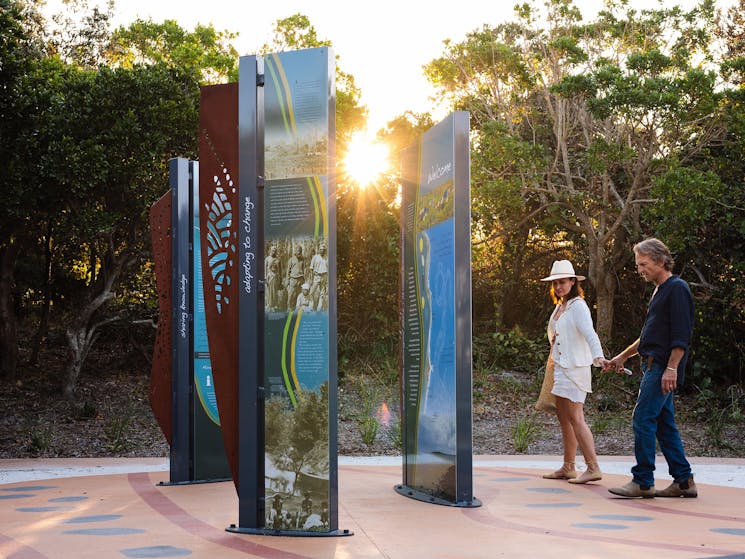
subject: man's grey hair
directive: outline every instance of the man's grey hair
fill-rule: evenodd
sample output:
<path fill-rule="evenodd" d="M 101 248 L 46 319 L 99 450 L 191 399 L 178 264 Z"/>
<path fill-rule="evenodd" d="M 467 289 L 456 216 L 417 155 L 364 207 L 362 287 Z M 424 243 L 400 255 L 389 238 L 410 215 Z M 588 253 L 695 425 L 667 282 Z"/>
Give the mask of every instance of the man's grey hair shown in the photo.
<path fill-rule="evenodd" d="M 668 247 L 661 241 L 655 238 L 648 238 L 634 245 L 633 250 L 635 254 L 639 254 L 647 256 L 658 263 L 662 263 L 667 271 L 672 271 L 674 264 L 674 260 Z"/>

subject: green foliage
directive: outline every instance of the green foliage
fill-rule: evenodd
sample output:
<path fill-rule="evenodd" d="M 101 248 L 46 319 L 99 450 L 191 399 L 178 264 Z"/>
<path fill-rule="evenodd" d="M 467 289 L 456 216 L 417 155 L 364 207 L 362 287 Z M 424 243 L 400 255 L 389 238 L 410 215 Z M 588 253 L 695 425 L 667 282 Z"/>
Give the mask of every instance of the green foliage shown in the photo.
<path fill-rule="evenodd" d="M 262 52 L 275 52 L 308 48 L 314 48 L 324 46 L 331 46 L 330 40 L 322 40 L 318 38 L 317 32 L 307 16 L 300 13 L 296 13 L 288 17 L 277 20 L 274 25 L 273 32 L 274 34 L 271 43 L 263 45 Z"/>
<path fill-rule="evenodd" d="M 130 405 L 117 415 L 112 415 L 104 420 L 104 435 L 107 442 L 108 449 L 113 452 L 121 452 L 131 447 L 130 434 L 134 426 L 134 422 L 136 415 L 135 406 L 131 402 Z"/>
<path fill-rule="evenodd" d="M 29 451 L 34 455 L 40 455 L 50 450 L 53 439 L 53 426 L 46 424 L 37 424 L 30 429 L 28 435 L 29 440 L 28 445 Z"/>
<path fill-rule="evenodd" d="M 402 450 L 403 448 L 402 426 L 400 416 L 394 419 L 396 420 L 391 421 L 387 429 L 386 430 L 386 434 L 389 440 L 394 446 L 397 450 Z"/>
<path fill-rule="evenodd" d="M 380 425 L 376 417 L 372 416 L 363 416 L 358 419 L 357 423 L 363 442 L 370 447 L 374 443 L 378 433 Z"/>
<path fill-rule="evenodd" d="M 535 276 L 520 277 L 545 261 L 556 258 L 565 248 L 575 263 L 585 261 L 597 294 L 598 331 L 610 338 L 618 271 L 629 261 L 629 237 L 635 238 L 642 229 L 637 208 L 648 203 L 647 187 L 661 168 L 659 159 L 674 158 L 680 150 L 704 145 L 715 136 L 713 124 L 720 95 L 715 89 L 716 73 L 698 65 L 697 57 L 708 58 L 712 19 L 711 9 L 624 11 L 624 4 L 612 4 L 592 22 L 580 25 L 581 16 L 571 1 L 549 1 L 545 18 L 534 17 L 539 11 L 531 4 L 520 7 L 517 21 L 478 30 L 458 44 L 447 44 L 444 55 L 427 65 L 427 74 L 444 100 L 454 108 L 469 110 L 472 116 L 472 177 L 474 230 L 497 262 L 489 268 L 501 280 L 493 291 L 499 321 L 506 325 L 525 324 L 526 318 L 507 316 L 507 308 L 520 303 L 516 286 L 534 281 Z"/>
<path fill-rule="evenodd" d="M 729 178 L 729 173 L 744 168 L 742 163 L 733 163 L 726 151 L 721 165 L 731 166 L 726 171 L 710 164 L 705 169 L 673 167 L 655 183 L 653 191 L 659 202 L 648 210 L 647 219 L 654 224 L 654 233 L 667 241 L 677 258 L 676 270 L 689 282 L 696 298 L 696 311 L 692 363 L 690 374 L 692 380 L 697 383 L 711 377 L 720 386 L 745 383 L 745 286 L 745 195 L 742 176 Z"/>
<path fill-rule="evenodd" d="M 491 371 L 500 369 L 524 372 L 532 372 L 545 365 L 548 352 L 548 345 L 545 339 L 535 340 L 526 337 L 519 328 L 514 328 L 506 332 L 493 332 L 487 337 L 478 337 L 474 339 L 474 360 L 480 368 Z"/>
<path fill-rule="evenodd" d="M 516 397 L 524 390 L 524 386 L 522 382 L 510 374 L 503 374 L 500 378 L 495 389 L 500 393 L 505 394 L 511 397 Z"/>
<path fill-rule="evenodd" d="M 377 415 L 378 408 L 383 400 L 382 391 L 382 386 L 364 381 L 357 384 L 360 400 L 360 405 L 356 414 L 355 422 L 360 432 L 363 442 L 369 446 L 373 444 L 376 438 L 380 428 L 380 421 Z"/>
<path fill-rule="evenodd" d="M 200 76 L 200 83 L 211 84 L 237 80 L 237 71 L 238 53 L 230 42 L 238 35 L 225 31 L 216 31 L 212 25 L 196 25 L 192 33 L 180 27 L 176 21 L 170 19 L 160 23 L 138 20 L 126 27 L 122 26 L 113 32 L 107 55 L 110 65 L 131 68 L 140 65 L 156 66 L 161 65 L 197 72 Z"/>
<path fill-rule="evenodd" d="M 340 187 L 337 200 L 338 236 L 338 292 L 340 356 L 341 360 L 370 359 L 384 363 L 396 354 L 398 326 L 398 222 L 388 200 L 388 193 L 372 188 L 361 190 L 355 187 Z"/>
<path fill-rule="evenodd" d="M 104 62 L 111 35 L 110 28 L 110 23 L 114 13 L 114 5 L 113 0 L 108 1 L 105 9 L 95 5 L 91 8 L 87 0 L 66 0 L 61 8 L 64 10 L 51 16 L 53 25 L 43 31 L 48 44 L 48 50 L 54 53 L 67 64 L 83 68 L 93 69 Z"/>
<path fill-rule="evenodd" d="M 5 163 L 0 179 L 7 188 L 6 202 L 0 210 L 2 239 L 8 239 L 24 257 L 23 266 L 36 262 L 38 271 L 20 276 L 14 293 L 24 293 L 24 304 L 44 306 L 55 311 L 53 320 L 75 322 L 74 330 L 79 332 L 106 320 L 105 309 L 86 307 L 92 301 L 106 301 L 122 277 L 141 273 L 149 244 L 148 209 L 167 186 L 167 160 L 173 156 L 196 156 L 200 67 L 207 58 L 195 59 L 189 68 L 159 64 L 93 68 L 85 61 L 67 61 L 40 53 L 37 57 L 27 57 L 13 84 L 13 101 L 6 110 L 19 118 L 4 119 L 0 151 Z M 18 262 L 6 257 L 3 277 L 12 277 Z M 3 344 L 15 343 L 4 332 L 0 332 Z M 92 26 L 105 24 L 104 19 L 88 22 Z M 100 41 L 102 36 L 93 34 L 87 40 Z M 5 300 L 2 306 L 21 309 Z M 23 309 L 28 317 L 37 308 Z M 92 314 L 100 309 L 104 316 Z"/>
<path fill-rule="evenodd" d="M 706 419 L 706 427 L 707 441 L 713 450 L 722 449 L 733 451 L 738 450 L 729 441 L 727 435 L 727 428 L 740 429 L 739 424 L 743 423 L 743 406 L 745 406 L 745 394 L 741 385 L 732 385 L 723 391 L 718 390 L 709 377 L 702 379 L 695 388 L 697 389 L 696 400 L 697 405 L 696 414 Z"/>
<path fill-rule="evenodd" d="M 538 438 L 539 434 L 539 428 L 534 415 L 518 417 L 511 431 L 513 447 L 517 453 L 523 453 L 527 451 L 530 444 Z"/>
<path fill-rule="evenodd" d="M 264 413 L 265 423 L 264 429 L 265 433 L 266 451 L 271 455 L 275 455 L 279 454 L 289 446 L 289 436 L 292 426 L 292 412 L 287 408 L 284 398 L 274 397 L 266 400 Z"/>

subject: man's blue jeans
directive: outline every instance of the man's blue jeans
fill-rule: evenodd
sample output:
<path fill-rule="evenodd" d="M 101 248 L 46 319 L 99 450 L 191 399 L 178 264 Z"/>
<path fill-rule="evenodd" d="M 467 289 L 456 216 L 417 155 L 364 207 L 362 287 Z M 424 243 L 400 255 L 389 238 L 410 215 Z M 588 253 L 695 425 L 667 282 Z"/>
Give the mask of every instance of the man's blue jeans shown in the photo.
<path fill-rule="evenodd" d="M 632 469 L 633 481 L 642 486 L 654 486 L 656 440 L 669 466 L 669 473 L 677 483 L 687 481 L 691 474 L 691 467 L 685 455 L 680 435 L 674 418 L 673 391 L 663 395 L 661 388 L 661 377 L 666 367 L 654 363 L 647 370 L 645 363 L 639 394 L 633 415 L 633 426 L 635 441 L 635 455 L 637 463 Z"/>

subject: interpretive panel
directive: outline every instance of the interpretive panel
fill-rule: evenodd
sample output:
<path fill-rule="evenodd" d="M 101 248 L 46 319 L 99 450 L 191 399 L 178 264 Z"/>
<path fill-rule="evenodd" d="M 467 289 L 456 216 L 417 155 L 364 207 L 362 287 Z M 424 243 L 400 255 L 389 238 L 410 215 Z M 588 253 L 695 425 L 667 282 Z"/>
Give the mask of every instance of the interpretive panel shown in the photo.
<path fill-rule="evenodd" d="M 207 334 L 202 268 L 199 190 L 199 162 L 190 162 L 191 190 L 192 258 L 192 299 L 191 303 L 192 319 L 192 363 L 193 403 L 192 464 L 194 480 L 213 480 L 230 478 L 230 473 L 223 443 Z"/>
<path fill-rule="evenodd" d="M 333 55 L 326 47 L 268 55 L 264 58 L 265 158 L 264 221 L 264 378 L 265 410 L 265 527 L 276 530 L 329 532 L 337 529 L 336 490 L 336 385 L 335 256 L 333 182 L 330 178 L 333 169 L 334 105 Z"/>
<path fill-rule="evenodd" d="M 407 149 L 403 155 L 402 222 L 402 394 L 405 492 L 412 490 L 448 503 L 461 504 L 471 502 L 471 353 L 470 244 L 470 188 L 468 152 L 468 113 L 456 112 L 425 133 L 418 144 Z"/>

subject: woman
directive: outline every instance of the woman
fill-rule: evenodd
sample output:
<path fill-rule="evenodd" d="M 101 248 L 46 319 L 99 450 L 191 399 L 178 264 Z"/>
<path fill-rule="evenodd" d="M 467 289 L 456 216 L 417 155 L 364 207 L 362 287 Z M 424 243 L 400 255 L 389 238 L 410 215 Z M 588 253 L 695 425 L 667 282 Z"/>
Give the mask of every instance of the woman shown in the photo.
<path fill-rule="evenodd" d="M 584 418 L 583 406 L 587 393 L 591 392 L 591 364 L 601 366 L 605 361 L 599 339 L 593 327 L 589 308 L 583 299 L 584 293 L 578 282 L 586 277 L 576 275 L 570 260 L 554 261 L 549 277 L 540 279 L 551 283 L 551 295 L 556 305 L 548 324 L 548 336 L 551 347 L 551 357 L 554 363 L 554 382 L 552 392 L 556 397 L 556 411 L 561 429 L 564 452 L 564 464 L 556 471 L 542 476 L 547 479 L 567 479 L 571 483 L 581 484 L 602 479 L 602 473 L 598 465 L 593 436 Z M 587 468 L 579 478 L 575 469 L 575 459 L 578 443 L 583 453 Z"/>

